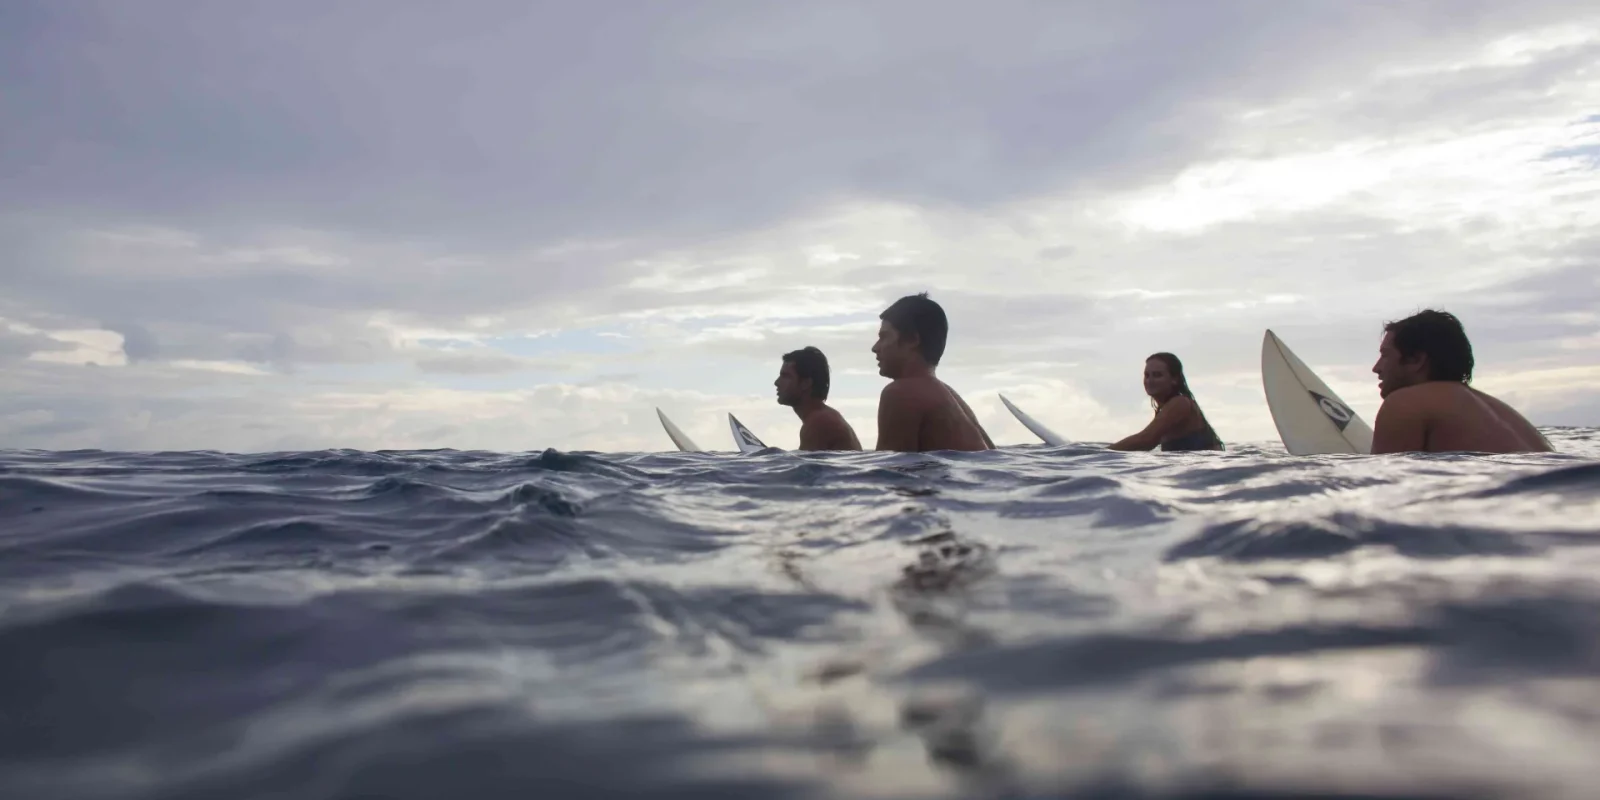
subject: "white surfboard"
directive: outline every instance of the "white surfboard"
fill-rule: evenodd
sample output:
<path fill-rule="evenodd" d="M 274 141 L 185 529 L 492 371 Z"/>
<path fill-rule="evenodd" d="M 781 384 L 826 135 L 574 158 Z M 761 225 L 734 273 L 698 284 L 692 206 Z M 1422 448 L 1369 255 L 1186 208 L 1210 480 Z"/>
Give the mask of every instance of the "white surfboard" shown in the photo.
<path fill-rule="evenodd" d="M 656 411 L 663 426 L 667 433 L 679 450 L 684 452 L 701 451 L 701 448 L 697 445 L 657 407 Z"/>
<path fill-rule="evenodd" d="M 1058 446 L 1068 444 L 1068 440 L 1060 436 L 1021 410 L 1001 393 L 1000 398 L 1009 411 L 1027 428 L 1047 444 Z"/>
<path fill-rule="evenodd" d="M 759 438 L 729 412 L 728 416 L 730 427 L 735 443 L 742 455 L 758 451 L 767 447 Z"/>
<path fill-rule="evenodd" d="M 1373 433 L 1371 427 L 1340 398 L 1269 329 L 1264 336 L 1261 358 L 1262 382 L 1268 405 L 1285 448 L 1293 455 L 1307 455 L 1337 453 L 1370 454 Z"/>

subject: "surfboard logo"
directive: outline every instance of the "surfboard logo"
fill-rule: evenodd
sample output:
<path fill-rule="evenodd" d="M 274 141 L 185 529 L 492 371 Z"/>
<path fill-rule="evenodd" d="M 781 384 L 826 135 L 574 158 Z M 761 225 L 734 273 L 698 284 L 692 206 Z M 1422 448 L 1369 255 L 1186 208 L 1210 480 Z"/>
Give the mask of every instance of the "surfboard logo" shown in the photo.
<path fill-rule="evenodd" d="M 1316 402 L 1319 408 L 1336 426 L 1342 432 L 1354 418 L 1354 412 L 1341 402 L 1335 399 L 1324 396 L 1314 391 L 1307 391 Z"/>
<path fill-rule="evenodd" d="M 741 423 L 735 420 L 734 424 L 736 428 L 738 435 L 743 442 L 760 448 L 764 448 L 767 446 Z"/>

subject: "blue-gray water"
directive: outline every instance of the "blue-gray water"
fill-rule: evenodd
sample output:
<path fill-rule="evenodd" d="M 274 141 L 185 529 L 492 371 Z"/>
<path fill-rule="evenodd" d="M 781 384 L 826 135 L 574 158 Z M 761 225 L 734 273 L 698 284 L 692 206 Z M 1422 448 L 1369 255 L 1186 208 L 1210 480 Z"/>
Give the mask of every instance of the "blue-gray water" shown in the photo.
<path fill-rule="evenodd" d="M 966 456 L 765 453 L 756 455 L 420 452 L 204 453 L 0 452 L 0 798 L 113 800 L 294 798 L 795 797 L 1594 797 L 1600 768 L 1600 430 L 1550 429 L 1560 455 L 1300 458 L 1249 446 L 1223 454 L 1120 454 L 1092 448 L 1025 446 Z"/>

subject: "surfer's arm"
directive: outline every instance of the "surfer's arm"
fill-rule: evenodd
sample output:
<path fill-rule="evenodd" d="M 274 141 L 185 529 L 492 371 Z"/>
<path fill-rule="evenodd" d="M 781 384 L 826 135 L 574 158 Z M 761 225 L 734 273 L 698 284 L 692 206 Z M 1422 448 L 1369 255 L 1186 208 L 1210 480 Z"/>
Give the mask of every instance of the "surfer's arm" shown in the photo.
<path fill-rule="evenodd" d="M 1408 388 L 1392 393 L 1381 405 L 1374 422 L 1371 454 L 1381 454 L 1426 451 L 1429 426 L 1429 413 L 1421 395 Z"/>
<path fill-rule="evenodd" d="M 1172 399 L 1159 409 L 1146 428 L 1137 433 L 1124 438 L 1108 446 L 1112 450 L 1152 450 L 1181 425 L 1193 404 L 1187 397 L 1180 396 Z"/>
<path fill-rule="evenodd" d="M 972 410 L 959 395 L 954 395 L 956 400 L 969 420 L 979 432 L 981 437 L 989 449 L 995 449 L 995 445 L 992 441 Z"/>
<path fill-rule="evenodd" d="M 801 426 L 799 441 L 799 449 L 803 451 L 810 451 L 827 449 L 825 439 L 816 423 L 809 422 Z"/>
<path fill-rule="evenodd" d="M 878 415 L 878 433 L 877 450 L 909 451 L 914 452 L 920 449 L 919 431 L 921 420 L 921 412 L 912 401 L 910 394 L 902 384 L 895 382 L 885 387 L 880 396 Z"/>

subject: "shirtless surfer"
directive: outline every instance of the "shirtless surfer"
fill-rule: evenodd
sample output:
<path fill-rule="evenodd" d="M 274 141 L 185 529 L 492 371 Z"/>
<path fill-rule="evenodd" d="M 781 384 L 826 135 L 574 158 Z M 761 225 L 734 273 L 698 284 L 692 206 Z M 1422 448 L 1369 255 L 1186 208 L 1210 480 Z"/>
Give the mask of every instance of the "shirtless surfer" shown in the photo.
<path fill-rule="evenodd" d="M 1471 345 L 1459 320 L 1448 312 L 1425 310 L 1404 319 L 1388 323 L 1373 370 L 1379 377 L 1379 389 L 1383 402 L 1376 417 L 1371 452 L 1377 454 L 1414 451 L 1435 452 L 1536 452 L 1554 449 L 1535 427 L 1506 403 L 1468 386 L 1474 364 Z"/>
<path fill-rule="evenodd" d="M 876 356 L 880 374 L 891 379 L 880 395 L 877 450 L 921 452 L 941 450 L 977 451 L 995 447 L 969 407 L 955 391 L 936 377 L 935 371 L 945 349 L 949 324 L 942 307 L 924 293 L 899 298 L 880 315 L 880 330 L 872 351 Z"/>
<path fill-rule="evenodd" d="M 826 404 L 830 388 L 830 372 L 826 356 L 816 347 L 809 346 L 783 355 L 779 376 L 774 382 L 778 404 L 790 406 L 802 421 L 799 450 L 862 450 L 855 432 L 839 412 Z"/>

